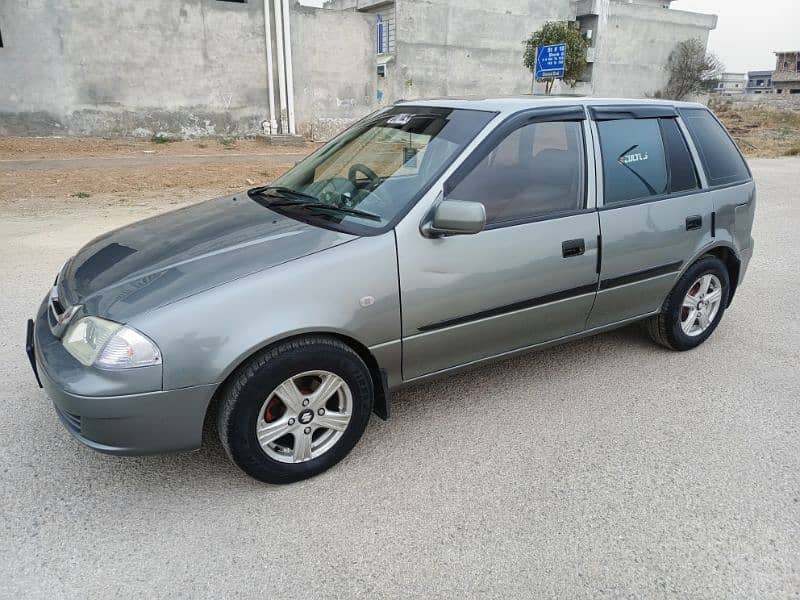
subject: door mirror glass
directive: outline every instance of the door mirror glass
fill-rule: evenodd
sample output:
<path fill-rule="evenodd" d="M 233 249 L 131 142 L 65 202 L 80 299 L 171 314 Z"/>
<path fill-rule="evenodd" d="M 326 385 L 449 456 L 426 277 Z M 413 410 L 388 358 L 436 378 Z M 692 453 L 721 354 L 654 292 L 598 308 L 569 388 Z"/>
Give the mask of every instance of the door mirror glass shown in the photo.
<path fill-rule="evenodd" d="M 483 204 L 478 202 L 454 200 L 444 200 L 436 206 L 430 220 L 423 228 L 423 233 L 430 237 L 475 234 L 483 230 L 486 223 L 486 212 Z"/>

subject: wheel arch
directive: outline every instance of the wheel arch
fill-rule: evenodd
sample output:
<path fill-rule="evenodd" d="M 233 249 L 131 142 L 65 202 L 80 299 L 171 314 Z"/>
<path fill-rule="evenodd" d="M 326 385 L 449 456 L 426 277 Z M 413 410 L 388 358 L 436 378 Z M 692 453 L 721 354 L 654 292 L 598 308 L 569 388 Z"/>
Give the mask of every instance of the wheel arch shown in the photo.
<path fill-rule="evenodd" d="M 738 287 L 741 269 L 741 261 L 732 247 L 725 245 L 717 245 L 704 252 L 702 256 L 709 255 L 714 256 L 723 262 L 727 269 L 729 277 L 730 287 L 730 292 L 727 299 L 726 308 L 730 307 Z"/>
<path fill-rule="evenodd" d="M 732 245 L 722 242 L 704 247 L 689 260 L 684 265 L 675 281 L 680 279 L 687 270 L 699 260 L 705 256 L 713 256 L 719 259 L 726 267 L 730 282 L 730 292 L 725 308 L 729 307 L 732 303 L 736 291 L 738 286 L 741 269 L 741 260 L 738 255 L 736 250 Z"/>
<path fill-rule="evenodd" d="M 372 380 L 375 398 L 374 397 L 373 412 L 384 420 L 388 420 L 390 413 L 390 392 L 387 380 L 386 370 L 382 368 L 373 354 L 366 345 L 354 338 L 343 333 L 323 330 L 313 330 L 295 333 L 276 339 L 271 340 L 267 343 L 252 350 L 247 354 L 241 357 L 227 370 L 224 378 L 218 385 L 206 409 L 205 421 L 208 422 L 210 418 L 216 418 L 216 411 L 221 393 L 236 375 L 241 367 L 254 356 L 279 344 L 296 339 L 315 336 L 328 337 L 345 344 L 357 354 L 364 362 L 368 369 Z"/>

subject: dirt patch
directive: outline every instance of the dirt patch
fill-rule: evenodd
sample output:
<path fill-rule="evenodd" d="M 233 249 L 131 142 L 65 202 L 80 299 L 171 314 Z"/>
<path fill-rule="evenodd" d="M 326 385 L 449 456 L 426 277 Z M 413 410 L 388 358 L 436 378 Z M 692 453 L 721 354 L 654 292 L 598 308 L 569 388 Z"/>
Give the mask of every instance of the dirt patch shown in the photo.
<path fill-rule="evenodd" d="M 203 138 L 191 140 L 160 141 L 156 139 L 130 138 L 65 138 L 49 137 L 45 138 L 8 137 L 0 139 L 0 160 L 130 157 L 153 155 L 173 156 L 187 155 L 243 154 L 304 155 L 320 145 L 308 142 L 298 146 L 292 145 L 283 146 L 270 144 L 265 138 L 243 139 L 215 138 Z"/>
<path fill-rule="evenodd" d="M 31 206 L 36 203 L 45 204 L 49 201 L 93 203 L 96 196 L 135 200 L 143 195 L 177 191 L 190 193 L 211 190 L 217 195 L 271 182 L 320 145 L 308 143 L 298 146 L 274 146 L 261 139 L 228 140 L 215 138 L 162 143 L 132 138 L 111 139 L 99 138 L 0 138 L 0 205 L 7 206 L 22 203 Z"/>
<path fill-rule="evenodd" d="M 114 194 L 132 198 L 145 192 L 156 192 L 168 190 L 194 191 L 212 189 L 225 193 L 271 182 L 292 166 L 294 161 L 281 165 L 265 167 L 260 161 L 228 163 L 205 163 L 197 165 L 167 165 L 156 168 L 146 166 L 102 168 L 103 167 L 72 170 L 21 170 L 0 172 L 0 205 L 11 204 L 38 198 L 90 200 L 94 196 L 100 194 Z"/>
<path fill-rule="evenodd" d="M 713 107 L 716 113 L 734 137 L 742 150 L 749 157 L 771 158 L 800 155 L 800 111 L 761 106 L 745 107 L 722 104 Z"/>

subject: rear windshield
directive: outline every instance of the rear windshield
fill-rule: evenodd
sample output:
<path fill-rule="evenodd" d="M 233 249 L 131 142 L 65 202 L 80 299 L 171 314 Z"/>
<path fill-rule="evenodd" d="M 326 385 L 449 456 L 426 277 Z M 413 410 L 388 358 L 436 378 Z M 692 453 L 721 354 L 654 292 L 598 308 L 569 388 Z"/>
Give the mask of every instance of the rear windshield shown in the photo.
<path fill-rule="evenodd" d="M 749 181 L 751 176 L 746 164 L 740 152 L 727 132 L 712 114 L 707 109 L 683 109 L 679 111 L 697 147 L 710 186 L 729 185 Z"/>

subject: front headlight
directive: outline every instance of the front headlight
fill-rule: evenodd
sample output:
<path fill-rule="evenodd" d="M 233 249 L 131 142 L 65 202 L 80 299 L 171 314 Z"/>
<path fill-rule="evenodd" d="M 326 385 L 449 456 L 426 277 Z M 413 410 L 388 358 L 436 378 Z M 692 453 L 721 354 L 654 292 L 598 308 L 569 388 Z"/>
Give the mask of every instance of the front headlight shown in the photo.
<path fill-rule="evenodd" d="M 87 366 L 94 365 L 105 368 L 130 368 L 161 364 L 161 356 L 158 347 L 144 335 L 129 327 L 97 317 L 85 317 L 73 324 L 68 330 L 62 341 L 64 348 L 81 363 Z"/>

